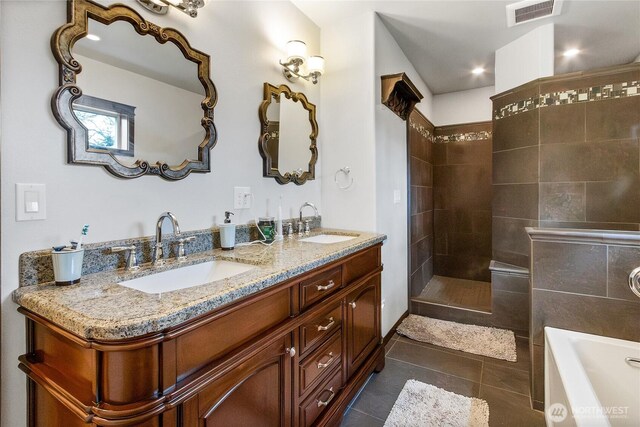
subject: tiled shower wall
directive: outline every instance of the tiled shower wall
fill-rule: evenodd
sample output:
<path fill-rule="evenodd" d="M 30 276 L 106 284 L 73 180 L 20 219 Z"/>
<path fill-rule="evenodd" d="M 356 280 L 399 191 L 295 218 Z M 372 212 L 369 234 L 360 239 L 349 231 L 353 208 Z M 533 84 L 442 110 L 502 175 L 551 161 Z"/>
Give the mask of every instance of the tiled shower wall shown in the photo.
<path fill-rule="evenodd" d="M 534 407 L 541 410 L 544 406 L 544 327 L 548 326 L 635 341 L 640 341 L 640 298 L 634 295 L 627 284 L 629 273 L 640 264 L 640 239 L 630 240 L 626 235 L 624 239 L 618 239 L 614 236 L 579 236 L 569 238 L 542 234 L 532 234 L 531 305 L 531 320 L 530 341 L 532 369 L 531 397 Z"/>
<path fill-rule="evenodd" d="M 438 275 L 472 280 L 489 281 L 491 277 L 489 269 L 492 253 L 491 245 L 492 197 L 492 122 L 435 127 L 434 157 L 434 228 L 435 232 L 434 249 L 434 273 Z"/>
<path fill-rule="evenodd" d="M 433 146 L 434 126 L 415 108 L 407 119 L 407 129 L 409 164 L 408 173 L 410 193 L 410 228 L 409 232 L 410 258 L 410 296 L 416 296 L 420 294 L 433 275 Z"/>
<path fill-rule="evenodd" d="M 620 230 L 640 230 L 640 95 L 640 65 L 634 64 L 591 72 L 577 73 L 539 80 L 494 97 L 493 174 L 493 259 L 522 267 L 529 267 L 529 239 L 523 227 L 560 227 Z"/>

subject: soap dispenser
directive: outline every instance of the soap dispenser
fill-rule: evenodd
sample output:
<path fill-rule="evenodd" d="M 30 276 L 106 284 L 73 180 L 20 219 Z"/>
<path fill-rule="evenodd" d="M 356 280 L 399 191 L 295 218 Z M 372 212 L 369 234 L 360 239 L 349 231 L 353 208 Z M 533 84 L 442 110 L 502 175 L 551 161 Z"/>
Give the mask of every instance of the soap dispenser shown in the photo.
<path fill-rule="evenodd" d="M 219 225 L 220 233 L 221 248 L 224 250 L 230 250 L 234 249 L 235 245 L 235 231 L 236 225 L 231 223 L 230 215 L 235 215 L 231 212 L 227 211 L 226 210 L 225 215 L 224 224 Z"/>

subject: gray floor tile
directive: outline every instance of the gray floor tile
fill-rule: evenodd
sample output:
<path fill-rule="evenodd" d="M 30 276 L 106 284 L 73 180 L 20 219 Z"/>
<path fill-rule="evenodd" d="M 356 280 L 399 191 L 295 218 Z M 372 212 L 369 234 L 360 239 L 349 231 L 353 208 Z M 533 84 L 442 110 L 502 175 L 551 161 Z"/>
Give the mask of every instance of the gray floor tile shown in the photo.
<path fill-rule="evenodd" d="M 517 362 L 511 362 L 507 361 L 484 356 L 483 357 L 484 362 L 488 364 L 502 365 L 502 366 L 524 370 L 528 371 L 530 367 L 529 340 L 521 337 L 516 337 Z"/>
<path fill-rule="evenodd" d="M 439 372 L 387 358 L 385 369 L 381 373 L 373 375 L 364 390 L 352 404 L 352 408 L 381 419 L 386 419 L 406 381 L 410 379 L 414 379 L 447 390 L 470 397 L 478 397 L 480 385 L 476 383 Z"/>
<path fill-rule="evenodd" d="M 543 413 L 530 409 L 530 405 L 529 398 L 525 396 L 489 386 L 483 384 L 480 393 L 480 398 L 486 400 L 489 406 L 490 415 L 489 422 L 489 427 L 512 427 L 516 426 L 521 427 L 543 427 L 545 424 Z"/>
<path fill-rule="evenodd" d="M 380 420 L 369 415 L 363 413 L 354 409 L 350 409 L 345 414 L 340 427 L 381 427 L 384 425 L 384 421 Z"/>
<path fill-rule="evenodd" d="M 528 371 L 510 368 L 499 365 L 485 364 L 483 368 L 482 379 L 482 384 L 496 387 L 528 396 L 529 394 L 529 375 Z"/>
<path fill-rule="evenodd" d="M 386 357 L 403 361 L 448 374 L 476 382 L 480 382 L 481 378 L 482 361 L 452 354 L 444 351 L 413 344 L 398 340 Z"/>
<path fill-rule="evenodd" d="M 433 344 L 417 341 L 400 335 L 399 341 L 404 342 L 421 346 L 441 351 L 460 356 L 478 360 L 483 361 L 485 358 L 485 356 L 465 352 L 434 345 Z"/>

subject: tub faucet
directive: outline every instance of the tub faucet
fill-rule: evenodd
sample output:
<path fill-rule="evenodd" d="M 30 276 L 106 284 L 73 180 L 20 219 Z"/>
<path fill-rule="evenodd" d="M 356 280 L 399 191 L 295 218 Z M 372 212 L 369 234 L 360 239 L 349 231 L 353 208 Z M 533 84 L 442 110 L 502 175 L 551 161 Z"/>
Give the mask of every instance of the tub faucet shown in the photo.
<path fill-rule="evenodd" d="M 155 248 L 152 262 L 154 266 L 160 266 L 164 264 L 163 248 L 162 235 L 162 226 L 165 219 L 169 219 L 172 225 L 173 231 L 175 236 L 180 236 L 181 233 L 177 219 L 173 213 L 169 212 L 163 212 L 157 220 L 156 229 Z"/>
<path fill-rule="evenodd" d="M 314 204 L 306 202 L 300 207 L 299 211 L 298 234 L 300 237 L 304 234 L 309 234 L 310 230 L 309 226 L 309 222 L 308 220 L 304 222 L 305 224 L 303 229 L 303 211 L 305 207 L 311 207 L 314 211 L 314 217 L 316 218 L 319 216 L 318 211 Z"/>

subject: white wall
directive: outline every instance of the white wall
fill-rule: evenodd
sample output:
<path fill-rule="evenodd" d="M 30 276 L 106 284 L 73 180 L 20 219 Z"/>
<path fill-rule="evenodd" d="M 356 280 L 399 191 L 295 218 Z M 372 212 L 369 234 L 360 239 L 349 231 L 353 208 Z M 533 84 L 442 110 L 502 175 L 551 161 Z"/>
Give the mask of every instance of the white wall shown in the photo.
<path fill-rule="evenodd" d="M 638 55 L 638 57 L 633 61 L 636 62 L 640 62 L 640 55 Z"/>
<path fill-rule="evenodd" d="M 432 95 L 429 89 L 419 76 L 379 17 L 374 15 L 375 45 L 375 72 L 374 79 L 376 96 L 375 101 L 376 194 L 376 227 L 379 232 L 387 234 L 388 238 L 384 246 L 384 269 L 382 275 L 382 297 L 385 301 L 382 316 L 382 331 L 385 335 L 408 308 L 408 249 L 407 222 L 408 218 L 407 161 L 407 123 L 401 119 L 380 102 L 381 75 L 405 72 L 425 98 L 416 106 L 428 119 L 432 115 Z M 400 191 L 401 202 L 394 205 L 394 191 Z"/>
<path fill-rule="evenodd" d="M 55 29 L 66 22 L 66 3 L 59 1 L 0 1 L 0 22 L 2 141 L 1 177 L 2 355 L 2 426 L 18 427 L 26 425 L 25 375 L 17 369 L 17 357 L 25 351 L 24 319 L 10 300 L 10 294 L 17 287 L 19 254 L 66 241 L 77 234 L 84 223 L 92 225 L 87 241 L 91 242 L 153 234 L 155 221 L 161 212 L 169 210 L 176 214 L 184 230 L 206 228 L 222 220 L 224 211 L 232 208 L 233 185 L 250 185 L 255 195 L 256 215 L 264 213 L 269 197 L 273 213 L 278 196 L 282 193 L 285 213 L 290 214 L 307 199 L 320 205 L 324 132 L 326 128 L 320 121 L 318 179 L 300 187 L 292 184 L 281 186 L 272 179 L 262 178 L 262 165 L 257 146 L 260 129 L 257 113 L 262 97 L 262 86 L 265 81 L 278 85 L 286 82 L 277 63 L 287 39 L 306 40 L 311 53 L 320 52 L 320 30 L 290 2 L 255 2 L 217 1 L 209 4 L 195 20 L 173 9 L 167 16 L 153 16 L 131 1 L 127 2 L 140 13 L 159 25 L 177 28 L 184 33 L 193 46 L 211 54 L 212 78 L 218 90 L 219 99 L 215 111 L 215 121 L 219 134 L 218 144 L 212 149 L 212 172 L 208 174 L 193 174 L 182 181 L 168 182 L 156 177 L 144 177 L 132 180 L 117 179 L 98 167 L 65 164 L 65 133 L 53 118 L 50 108 L 50 97 L 57 86 L 58 72 L 48 43 Z M 15 182 L 43 183 L 47 185 L 47 221 L 15 222 Z M 304 91 L 321 112 L 320 87 L 307 83 L 290 84 L 293 90 Z M 237 222 L 248 222 L 254 215 L 245 212 L 234 217 Z"/>
<path fill-rule="evenodd" d="M 554 75 L 554 23 L 539 26 L 530 32 L 497 50 L 495 56 L 495 88 L 497 94 L 538 78 Z"/>
<path fill-rule="evenodd" d="M 433 110 L 432 117 L 428 117 L 435 126 L 441 126 L 492 120 L 492 102 L 489 98 L 495 94 L 495 86 L 489 86 L 480 88 L 468 90 L 435 95 L 433 97 Z"/>
<path fill-rule="evenodd" d="M 382 315 L 382 331 L 385 335 L 407 308 L 408 288 L 407 275 L 407 168 L 406 123 L 380 103 L 380 75 L 405 72 L 425 97 L 418 107 L 428 118 L 432 113 L 432 95 L 376 14 L 368 12 L 322 27 L 322 53 L 327 59 L 327 74 L 323 77 L 322 96 L 322 120 L 332 125 L 325 130 L 324 141 L 327 152 L 323 159 L 322 199 L 324 208 L 323 224 L 361 230 L 375 230 L 388 236 L 383 248 L 382 296 L 386 303 Z M 334 183 L 335 171 L 348 165 L 355 182 L 347 191 L 340 191 Z M 401 204 L 393 204 L 393 190 L 400 190 Z"/>
<path fill-rule="evenodd" d="M 367 13 L 336 22 L 321 31 L 322 54 L 326 59 L 326 73 L 322 78 L 321 96 L 323 105 L 320 115 L 323 122 L 332 124 L 324 129 L 323 141 L 325 148 L 322 167 L 322 180 L 323 224 L 332 227 L 340 227 L 358 230 L 376 230 L 375 213 L 376 206 L 375 173 L 374 101 L 375 97 L 373 80 L 374 76 L 373 51 L 374 47 L 373 32 L 373 14 Z M 354 183 L 347 191 L 340 191 L 334 182 L 334 177 L 337 170 L 346 166 L 350 167 Z"/>

